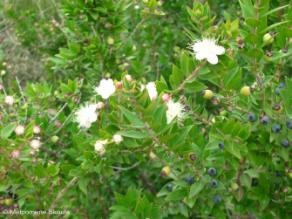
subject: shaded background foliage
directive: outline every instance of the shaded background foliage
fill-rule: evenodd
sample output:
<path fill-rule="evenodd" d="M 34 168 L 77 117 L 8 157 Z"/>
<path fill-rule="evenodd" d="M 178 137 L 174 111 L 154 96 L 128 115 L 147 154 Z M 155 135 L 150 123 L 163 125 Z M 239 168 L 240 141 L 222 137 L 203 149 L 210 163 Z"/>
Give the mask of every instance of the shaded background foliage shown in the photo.
<path fill-rule="evenodd" d="M 181 0 L 160 1 L 106 0 L 5 0 L 0 2 L 0 41 L 1 81 L 4 85 L 7 93 L 16 93 L 18 110 L 1 108 L 1 145 L 10 145 L 1 160 L 0 191 L 20 206 L 29 209 L 46 209 L 56 203 L 61 207 L 72 210 L 76 217 L 95 218 L 191 218 L 212 216 L 216 218 L 289 218 L 289 203 L 291 199 L 291 162 L 289 158 L 291 149 L 281 147 L 281 141 L 287 138 L 291 143 L 291 133 L 286 124 L 292 114 L 291 77 L 291 2 L 282 0 L 213 0 L 203 1 Z M 99 123 L 94 125 L 88 132 L 80 132 L 78 127 L 71 121 L 74 111 L 83 102 L 100 100 L 91 96 L 93 87 L 105 76 L 124 81 L 125 89 L 118 98 L 109 100 L 107 110 L 101 113 Z M 199 63 L 188 52 L 189 42 L 203 37 L 216 38 L 226 49 L 226 55 L 222 56 L 218 65 L 202 67 L 196 79 L 188 82 L 183 90 L 178 89 Z M 165 124 L 165 106 L 158 100 L 154 104 L 137 88 L 140 83 L 156 79 L 157 91 L 171 93 L 176 100 L 180 99 L 187 107 L 187 118 L 183 123 Z M 97 138 L 107 138 L 120 129 L 124 131 L 125 143 L 120 147 L 111 146 L 105 161 L 96 156 L 92 146 Z M 39 123 L 44 131 L 41 135 L 46 147 L 40 151 L 39 157 L 29 157 L 28 142 L 33 136 L 32 127 Z M 9 154 L 15 145 L 20 145 L 25 155 L 20 166 L 11 161 Z M 213 178 L 207 174 L 207 170 L 214 165 L 218 170 L 218 188 L 213 190 L 209 185 Z M 28 129 L 25 137 L 17 137 L 13 133 L 16 123 L 25 124 Z M 169 178 L 160 176 L 162 165 L 169 164 L 175 174 Z M 244 84 L 252 87 L 252 95 L 248 97 L 237 95 Z M 210 89 L 216 94 L 212 101 L 206 101 L 201 93 L 206 89 Z M 57 203 L 55 197 L 71 182 L 73 186 Z M 144 123 L 150 124 L 158 139 L 153 142 L 154 137 L 145 131 Z M 280 124 L 283 129 L 280 135 L 271 131 L 272 123 Z M 263 36 L 269 32 L 275 41 L 268 45 L 264 44 Z M 219 192 L 224 203 L 217 206 L 213 199 Z M 264 127 L 260 120 L 266 114 L 272 121 Z M 126 73 L 136 79 L 132 85 L 123 78 Z M 159 147 L 154 148 L 153 144 L 168 144 L 169 150 Z M 257 119 L 254 123 L 249 121 L 249 113 L 254 113 Z M 155 152 L 159 159 L 148 159 L 151 151 Z M 225 142 L 225 150 L 218 150 L 218 144 Z M 282 82 L 285 88 L 278 89 Z M 13 168 L 17 171 L 8 171 Z"/>

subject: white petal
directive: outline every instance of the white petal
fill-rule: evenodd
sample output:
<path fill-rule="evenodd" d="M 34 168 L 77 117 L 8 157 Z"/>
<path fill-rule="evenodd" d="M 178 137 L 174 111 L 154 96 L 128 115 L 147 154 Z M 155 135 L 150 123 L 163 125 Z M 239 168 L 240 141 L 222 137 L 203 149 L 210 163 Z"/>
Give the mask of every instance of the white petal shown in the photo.
<path fill-rule="evenodd" d="M 217 55 L 221 55 L 225 53 L 225 48 L 221 46 L 216 46 L 215 48 L 215 52 Z"/>
<path fill-rule="evenodd" d="M 199 52 L 197 53 L 196 54 L 196 59 L 198 60 L 202 60 L 207 57 L 205 55 L 203 52 Z"/>
<path fill-rule="evenodd" d="M 210 54 L 207 58 L 207 60 L 209 63 L 214 65 L 218 63 L 218 57 L 216 55 L 212 54 Z"/>

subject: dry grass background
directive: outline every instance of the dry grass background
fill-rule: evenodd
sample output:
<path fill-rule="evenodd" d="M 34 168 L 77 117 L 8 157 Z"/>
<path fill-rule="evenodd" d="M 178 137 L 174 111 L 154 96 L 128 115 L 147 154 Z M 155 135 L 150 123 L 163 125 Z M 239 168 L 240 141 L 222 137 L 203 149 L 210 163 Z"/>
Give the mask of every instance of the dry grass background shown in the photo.
<path fill-rule="evenodd" d="M 36 81 L 42 78 L 45 78 L 46 70 L 43 68 L 47 58 L 45 53 L 39 53 L 39 49 L 47 48 L 49 43 L 46 34 L 39 28 L 44 24 L 49 26 L 56 16 L 56 2 L 53 0 L 5 0 L 0 2 L 0 70 L 4 70 L 6 72 L 5 79 L 10 81 L 18 77 L 22 83 L 28 80 L 32 80 Z M 36 22 L 30 29 L 36 33 L 36 41 L 34 37 L 30 43 L 30 46 L 25 46 L 22 40 L 24 37 L 28 38 L 30 33 L 22 33 L 17 29 L 21 22 L 24 24 L 30 24 L 29 16 L 26 16 L 27 10 L 33 10 L 36 15 Z M 9 16 L 12 12 L 20 15 L 14 19 Z"/>

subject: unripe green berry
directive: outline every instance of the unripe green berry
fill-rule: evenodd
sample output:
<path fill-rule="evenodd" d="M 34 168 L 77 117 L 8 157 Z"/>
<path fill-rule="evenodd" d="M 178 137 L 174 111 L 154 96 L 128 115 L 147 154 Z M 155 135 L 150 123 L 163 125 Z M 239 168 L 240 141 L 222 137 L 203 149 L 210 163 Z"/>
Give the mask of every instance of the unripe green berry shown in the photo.
<path fill-rule="evenodd" d="M 232 183 L 231 187 L 233 191 L 239 190 L 238 189 L 239 187 L 237 183 Z"/>
<path fill-rule="evenodd" d="M 204 99 L 208 100 L 212 99 L 212 98 L 214 94 L 212 91 L 207 89 L 207 90 L 204 91 L 203 95 Z"/>
<path fill-rule="evenodd" d="M 53 136 L 52 135 L 51 140 L 53 143 L 57 143 L 59 139 L 59 137 L 57 136 Z"/>
<path fill-rule="evenodd" d="M 241 94 L 245 96 L 249 96 L 251 93 L 250 87 L 248 86 L 243 86 L 240 91 Z"/>
<path fill-rule="evenodd" d="M 272 35 L 270 33 L 266 33 L 263 37 L 263 39 L 264 45 L 268 45 L 273 43 L 274 39 Z"/>

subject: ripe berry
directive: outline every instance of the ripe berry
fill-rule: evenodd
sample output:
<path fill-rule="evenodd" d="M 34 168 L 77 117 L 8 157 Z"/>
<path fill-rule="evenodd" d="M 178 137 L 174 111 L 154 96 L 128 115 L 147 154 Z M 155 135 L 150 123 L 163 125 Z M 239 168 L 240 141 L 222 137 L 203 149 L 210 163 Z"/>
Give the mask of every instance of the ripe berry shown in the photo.
<path fill-rule="evenodd" d="M 249 96 L 251 93 L 250 87 L 248 86 L 243 86 L 240 91 L 241 94 L 245 96 Z"/>
<path fill-rule="evenodd" d="M 218 171 L 214 168 L 212 167 L 208 169 L 208 174 L 211 176 L 216 176 L 217 172 Z"/>
<path fill-rule="evenodd" d="M 256 120 L 256 115 L 253 113 L 249 113 L 248 116 L 248 120 L 251 122 L 255 122 Z"/>
<path fill-rule="evenodd" d="M 166 187 L 167 191 L 171 192 L 173 189 L 173 185 L 174 184 L 170 183 L 169 184 L 168 183 Z"/>
<path fill-rule="evenodd" d="M 193 176 L 189 176 L 184 179 L 187 184 L 192 185 L 195 181 L 195 180 Z"/>
<path fill-rule="evenodd" d="M 281 130 L 281 125 L 279 124 L 273 124 L 272 129 L 273 132 L 275 133 L 279 133 Z"/>
<path fill-rule="evenodd" d="M 281 89 L 285 87 L 285 83 L 283 82 L 281 82 L 278 87 Z"/>
<path fill-rule="evenodd" d="M 217 180 L 213 179 L 212 180 L 210 183 L 210 186 L 213 188 L 217 188 L 218 184 Z"/>
<path fill-rule="evenodd" d="M 289 119 L 286 123 L 286 125 L 288 129 L 292 129 L 292 119 Z"/>
<path fill-rule="evenodd" d="M 222 200 L 220 195 L 215 195 L 213 198 L 214 203 L 218 204 L 218 203 L 222 202 L 220 201 Z"/>
<path fill-rule="evenodd" d="M 219 142 L 218 146 L 219 146 L 220 149 L 224 149 L 224 142 Z"/>
<path fill-rule="evenodd" d="M 278 95 L 280 95 L 281 88 L 279 87 L 278 86 L 275 90 L 275 94 Z"/>
<path fill-rule="evenodd" d="M 275 176 L 277 177 L 281 177 L 282 175 L 283 174 L 279 171 L 275 171 Z"/>
<path fill-rule="evenodd" d="M 207 99 L 208 100 L 212 99 L 213 95 L 214 95 L 212 91 L 207 89 L 208 90 L 203 91 L 203 95 L 204 99 Z"/>
<path fill-rule="evenodd" d="M 265 125 L 269 123 L 270 120 L 268 116 L 264 115 L 266 116 L 263 116 L 261 119 L 261 123 Z"/>
<path fill-rule="evenodd" d="M 259 186 L 258 185 L 259 183 L 257 178 L 252 178 L 251 185 L 253 187 Z"/>
<path fill-rule="evenodd" d="M 288 148 L 289 146 L 289 141 L 287 139 L 283 139 L 281 142 L 281 144 L 284 148 Z"/>

